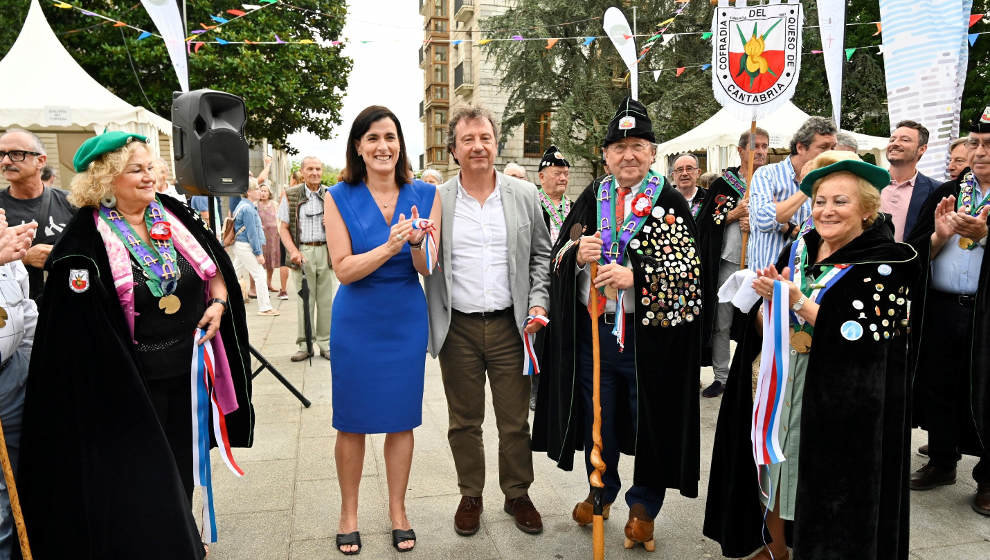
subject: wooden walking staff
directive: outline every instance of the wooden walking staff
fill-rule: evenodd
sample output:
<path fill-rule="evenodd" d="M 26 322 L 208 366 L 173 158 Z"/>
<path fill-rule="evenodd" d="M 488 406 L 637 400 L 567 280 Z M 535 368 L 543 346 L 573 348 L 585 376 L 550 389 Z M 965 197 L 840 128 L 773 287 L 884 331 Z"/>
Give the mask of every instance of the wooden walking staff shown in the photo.
<path fill-rule="evenodd" d="M 30 549 L 26 527 L 21 510 L 12 468 L 1 423 L 0 424 L 0 464 L 2 464 L 3 473 L 8 491 L 9 500 L 16 527 L 18 538 L 23 560 L 32 560 L 32 555 Z"/>
<path fill-rule="evenodd" d="M 593 424 L 592 430 L 593 448 L 590 453 L 590 461 L 594 469 L 589 475 L 589 481 L 592 487 L 593 519 L 593 560 L 604 560 L 604 527 L 602 491 L 604 487 L 603 478 L 606 466 L 602 458 L 602 452 L 603 446 L 601 432 L 602 428 L 600 383 L 601 379 L 600 354 L 600 344 L 598 327 L 599 309 L 599 302 L 596 291 L 593 287 L 590 302 L 591 327 L 593 350 Z M 592 280 L 598 276 L 598 261 L 591 261 L 590 276 Z"/>
<path fill-rule="evenodd" d="M 756 120 L 751 120 L 751 125 L 748 143 L 748 150 L 746 174 L 746 191 L 742 200 L 748 203 L 750 197 L 755 151 Z M 746 269 L 746 262 L 749 231 L 742 231 L 741 242 L 740 270 Z"/>

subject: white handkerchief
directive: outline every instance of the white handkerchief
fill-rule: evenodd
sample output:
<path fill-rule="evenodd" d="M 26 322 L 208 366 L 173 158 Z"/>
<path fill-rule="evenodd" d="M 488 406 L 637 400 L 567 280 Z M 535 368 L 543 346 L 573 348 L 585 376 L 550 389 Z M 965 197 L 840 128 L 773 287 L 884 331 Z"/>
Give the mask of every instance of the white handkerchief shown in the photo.
<path fill-rule="evenodd" d="M 752 285 L 757 276 L 755 271 L 746 269 L 734 272 L 719 289 L 718 294 L 718 299 L 720 303 L 725 303 L 730 302 L 736 307 L 747 314 L 757 302 L 762 298 L 753 290 Z"/>

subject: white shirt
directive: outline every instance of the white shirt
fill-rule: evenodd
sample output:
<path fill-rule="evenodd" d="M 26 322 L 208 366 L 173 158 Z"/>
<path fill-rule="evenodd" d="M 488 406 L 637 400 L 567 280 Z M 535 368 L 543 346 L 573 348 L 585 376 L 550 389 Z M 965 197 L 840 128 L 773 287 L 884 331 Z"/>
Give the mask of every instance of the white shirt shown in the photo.
<path fill-rule="evenodd" d="M 0 329 L 0 362 L 9 360 L 14 353 L 21 349 L 30 352 L 38 317 L 37 307 L 34 301 L 28 297 L 29 285 L 27 270 L 19 260 L 0 266 L 0 306 L 7 312 L 7 317 Z"/>
<path fill-rule="evenodd" d="M 452 235 L 451 258 L 451 296 L 453 309 L 465 313 L 490 312 L 512 307 L 512 296 L 510 288 L 508 243 L 506 227 L 498 180 L 493 191 L 482 205 L 464 189 L 458 176 Z"/>
<path fill-rule="evenodd" d="M 590 266 L 585 265 L 584 267 L 578 266 L 579 275 L 577 287 L 580 300 L 586 307 L 589 303 L 590 287 Z M 632 202 L 636 195 L 640 193 L 643 187 L 643 183 L 641 180 L 636 186 L 631 188 L 630 193 L 625 197 L 624 204 L 624 216 L 628 216 L 631 212 Z M 633 313 L 635 308 L 635 291 L 634 287 L 624 291 L 623 298 L 624 306 L 626 313 Z M 606 300 L 605 312 L 615 312 L 616 302 L 611 299 Z M 625 267 L 632 270 L 632 264 L 627 257 Z"/>

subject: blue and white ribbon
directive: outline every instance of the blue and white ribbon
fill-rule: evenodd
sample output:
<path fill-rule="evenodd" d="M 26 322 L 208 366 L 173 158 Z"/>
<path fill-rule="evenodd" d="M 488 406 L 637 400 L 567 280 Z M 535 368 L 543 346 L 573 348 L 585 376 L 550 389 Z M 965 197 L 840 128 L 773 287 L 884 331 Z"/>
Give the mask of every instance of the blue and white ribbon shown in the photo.
<path fill-rule="evenodd" d="M 244 473 L 234 460 L 229 442 L 224 416 L 219 407 L 214 390 L 215 362 L 212 345 L 208 343 L 195 344 L 206 332 L 202 329 L 197 329 L 194 338 L 194 348 L 191 366 L 192 426 L 193 456 L 193 477 L 195 485 L 203 487 L 203 524 L 202 537 L 205 542 L 213 543 L 217 541 L 217 530 L 213 497 L 212 478 L 210 459 L 210 433 L 211 427 L 223 461 L 235 476 L 242 477 Z"/>
<path fill-rule="evenodd" d="M 534 323 L 541 323 L 545 328 L 549 323 L 549 318 L 543 315 L 529 315 L 523 326 L 524 330 L 522 335 L 524 347 L 524 356 L 523 375 L 529 376 L 532 375 L 538 375 L 540 371 L 539 367 L 538 358 L 535 349 L 535 333 L 529 333 L 525 331 L 525 328 Z"/>
<path fill-rule="evenodd" d="M 438 251 L 435 235 L 436 228 L 434 223 L 430 220 L 422 218 L 412 220 L 412 225 L 413 229 L 417 229 L 426 232 L 426 249 L 425 254 L 427 270 L 431 273 L 437 261 Z"/>

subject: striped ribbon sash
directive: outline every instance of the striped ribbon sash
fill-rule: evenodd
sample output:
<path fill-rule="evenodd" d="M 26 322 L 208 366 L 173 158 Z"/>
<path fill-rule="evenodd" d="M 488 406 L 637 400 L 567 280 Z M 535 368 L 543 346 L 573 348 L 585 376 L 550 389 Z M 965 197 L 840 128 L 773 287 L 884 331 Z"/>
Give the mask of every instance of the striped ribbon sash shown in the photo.
<path fill-rule="evenodd" d="M 763 302 L 763 336 L 762 354 L 753 409 L 753 420 L 751 434 L 755 464 L 759 467 L 763 465 L 775 464 L 785 460 L 779 439 L 780 423 L 783 395 L 786 389 L 789 366 L 788 362 L 789 332 L 789 293 L 787 287 L 779 281 L 774 281 L 774 298 Z"/>
<path fill-rule="evenodd" d="M 535 342 L 535 333 L 529 333 L 525 332 L 525 328 L 534 323 L 541 323 L 545 328 L 549 323 L 548 317 L 541 315 L 529 315 L 524 324 L 524 331 L 522 335 L 524 347 L 524 354 L 523 375 L 538 375 L 540 371 L 538 360 L 534 346 Z"/>
<path fill-rule="evenodd" d="M 197 328 L 194 340 L 194 348 L 191 366 L 191 378 L 193 455 L 194 484 L 203 487 L 204 494 L 203 505 L 203 529 L 202 536 L 205 542 L 213 543 L 217 541 L 217 530 L 213 498 L 212 477 L 210 458 L 210 428 L 218 445 L 220 457 L 235 476 L 240 477 L 245 474 L 234 460 L 231 449 L 223 411 L 220 407 L 214 390 L 215 370 L 214 366 L 215 362 L 212 345 L 207 343 L 201 345 L 196 343 L 206 332 Z"/>
<path fill-rule="evenodd" d="M 427 244 L 425 254 L 427 270 L 431 272 L 436 264 L 438 255 L 438 247 L 436 242 L 435 233 L 436 229 L 434 223 L 429 219 L 419 218 L 412 221 L 412 225 L 413 229 L 417 229 L 426 232 L 426 240 Z"/>

